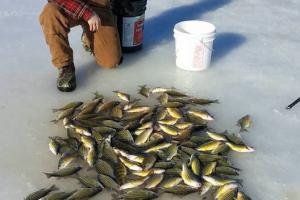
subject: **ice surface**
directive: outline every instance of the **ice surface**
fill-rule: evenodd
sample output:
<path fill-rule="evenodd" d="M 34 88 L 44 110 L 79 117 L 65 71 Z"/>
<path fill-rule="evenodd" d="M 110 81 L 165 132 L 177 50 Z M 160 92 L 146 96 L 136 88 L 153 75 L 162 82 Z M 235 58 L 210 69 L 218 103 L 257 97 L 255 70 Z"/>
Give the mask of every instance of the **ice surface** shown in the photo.
<path fill-rule="evenodd" d="M 299 39 L 300 2 L 296 0 L 285 1 L 277 0 L 177 0 L 149 1 L 145 31 L 145 45 L 142 52 L 125 56 L 124 64 L 116 70 L 105 70 L 97 67 L 93 58 L 83 51 L 79 39 L 82 30 L 75 28 L 69 36 L 74 50 L 78 79 L 78 87 L 75 92 L 67 94 L 58 92 L 55 87 L 55 83 L 57 71 L 51 66 L 49 54 L 38 21 L 38 15 L 46 1 L 26 0 L 1 0 L 0 15 L 0 123 L 1 127 L 0 164 L 0 200 L 20 200 L 31 191 L 57 182 L 65 188 L 71 188 L 77 183 L 67 184 L 69 180 L 56 181 L 53 179 L 47 180 L 41 172 L 54 170 L 58 160 L 48 151 L 47 136 L 64 135 L 65 131 L 59 126 L 49 123 L 54 117 L 50 110 L 71 100 L 87 100 L 97 90 L 107 96 L 112 96 L 111 90 L 118 89 L 134 93 L 138 85 L 145 84 L 152 86 L 173 86 L 198 97 L 218 98 L 222 103 L 208 108 L 217 119 L 214 128 L 221 131 L 227 129 L 232 132 L 239 131 L 235 124 L 239 118 L 248 113 L 253 116 L 254 126 L 249 133 L 242 134 L 246 141 L 256 149 L 255 154 L 235 154 L 233 160 L 237 167 L 243 169 L 241 176 L 245 192 L 256 200 L 300 200 L 300 153 L 299 149 L 300 135 L 300 104 L 290 111 L 284 110 L 286 106 L 300 95 L 300 76 L 299 63 L 300 37 Z M 175 67 L 173 34 L 172 30 L 175 23 L 187 19 L 197 19 L 211 22 L 216 25 L 218 34 L 215 43 L 215 51 L 211 68 L 203 72 L 191 72 L 183 71 Z M 161 199 L 199 199 L 197 195 L 189 195 L 184 198 L 163 195 Z M 109 199 L 109 192 L 93 199 Z"/>

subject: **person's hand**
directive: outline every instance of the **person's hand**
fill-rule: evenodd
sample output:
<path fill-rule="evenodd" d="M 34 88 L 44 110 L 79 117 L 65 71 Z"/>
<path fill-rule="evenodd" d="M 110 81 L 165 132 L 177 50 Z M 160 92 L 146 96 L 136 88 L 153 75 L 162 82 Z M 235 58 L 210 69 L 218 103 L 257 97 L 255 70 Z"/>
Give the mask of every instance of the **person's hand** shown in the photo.
<path fill-rule="evenodd" d="M 94 14 L 88 21 L 90 31 L 94 32 L 98 30 L 101 24 L 101 20 L 97 14 Z"/>

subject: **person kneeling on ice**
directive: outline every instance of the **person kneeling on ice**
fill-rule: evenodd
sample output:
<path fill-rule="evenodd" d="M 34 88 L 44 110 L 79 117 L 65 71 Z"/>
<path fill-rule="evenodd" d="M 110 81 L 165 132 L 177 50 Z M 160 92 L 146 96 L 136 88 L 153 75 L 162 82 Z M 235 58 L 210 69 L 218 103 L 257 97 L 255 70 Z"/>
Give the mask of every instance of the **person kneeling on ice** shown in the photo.
<path fill-rule="evenodd" d="M 73 53 L 68 40 L 68 34 L 71 28 L 78 25 L 81 25 L 83 29 L 82 39 L 85 48 L 90 50 L 90 51 L 95 57 L 97 64 L 105 68 L 116 68 L 121 62 L 122 56 L 118 32 L 116 25 L 115 19 L 111 11 L 110 0 L 48 0 L 47 4 L 44 8 L 39 18 L 45 38 L 50 50 L 53 65 L 58 68 L 59 72 L 57 82 L 57 88 L 61 91 L 67 92 L 72 91 L 76 88 L 75 68 L 73 61 Z"/>

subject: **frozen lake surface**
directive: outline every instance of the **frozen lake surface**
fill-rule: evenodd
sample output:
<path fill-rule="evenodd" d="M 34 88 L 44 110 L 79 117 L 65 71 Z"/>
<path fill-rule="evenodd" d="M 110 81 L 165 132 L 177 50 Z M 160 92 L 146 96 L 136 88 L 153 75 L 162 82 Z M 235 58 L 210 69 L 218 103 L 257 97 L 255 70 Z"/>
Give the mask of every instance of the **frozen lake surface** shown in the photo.
<path fill-rule="evenodd" d="M 300 153 L 299 149 L 300 135 L 300 105 L 289 111 L 285 110 L 286 106 L 300 95 L 300 75 L 299 62 L 300 40 L 299 36 L 300 4 L 298 0 L 283 1 L 278 0 L 177 0 L 149 1 L 145 31 L 145 43 L 142 52 L 125 56 L 124 64 L 115 70 L 105 70 L 98 67 L 91 56 L 84 52 L 80 43 L 81 28 L 75 28 L 71 33 L 70 37 L 74 53 L 79 85 L 75 92 L 66 94 L 58 92 L 55 87 L 57 71 L 51 65 L 48 51 L 38 21 L 38 16 L 46 1 L 26 0 L 1 0 L 0 17 L 0 92 L 0 123 L 1 127 L 0 164 L 0 199 L 19 200 L 30 192 L 55 182 L 63 188 L 73 188 L 75 181 L 70 185 L 68 180 L 57 181 L 53 179 L 48 180 L 41 172 L 51 171 L 56 168 L 57 160 L 48 150 L 48 136 L 65 135 L 63 128 L 49 122 L 55 117 L 50 109 L 74 100 L 88 100 L 96 90 L 109 97 L 113 95 L 111 91 L 117 89 L 134 94 L 138 85 L 145 84 L 156 86 L 175 87 L 197 97 L 219 99 L 221 103 L 208 108 L 217 119 L 213 126 L 216 130 L 222 131 L 226 129 L 232 132 L 237 132 L 236 121 L 247 113 L 253 116 L 254 125 L 250 132 L 243 135 L 248 144 L 255 147 L 256 151 L 251 154 L 234 154 L 233 161 L 236 166 L 242 169 L 241 177 L 243 181 L 244 191 L 255 200 L 300 200 Z M 209 70 L 202 72 L 188 72 L 175 68 L 173 26 L 177 21 L 195 19 L 208 21 L 216 25 L 217 33 L 213 62 Z M 196 194 L 183 197 L 171 197 L 175 199 L 199 199 Z M 110 193 L 104 193 L 93 199 L 110 199 Z M 160 199 L 169 199 L 171 195 L 163 195 Z"/>

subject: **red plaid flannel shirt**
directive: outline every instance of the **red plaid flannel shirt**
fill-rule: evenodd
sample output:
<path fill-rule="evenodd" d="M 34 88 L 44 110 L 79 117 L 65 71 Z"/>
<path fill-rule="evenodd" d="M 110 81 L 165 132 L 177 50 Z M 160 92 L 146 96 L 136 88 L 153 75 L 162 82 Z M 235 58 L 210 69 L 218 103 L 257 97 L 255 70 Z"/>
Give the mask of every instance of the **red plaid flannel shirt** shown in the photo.
<path fill-rule="evenodd" d="M 92 9 L 91 9 L 86 1 L 80 0 L 51 0 L 59 6 L 68 14 L 72 16 L 74 18 L 78 19 L 82 18 L 83 20 L 87 21 L 92 17 L 94 13 Z"/>

